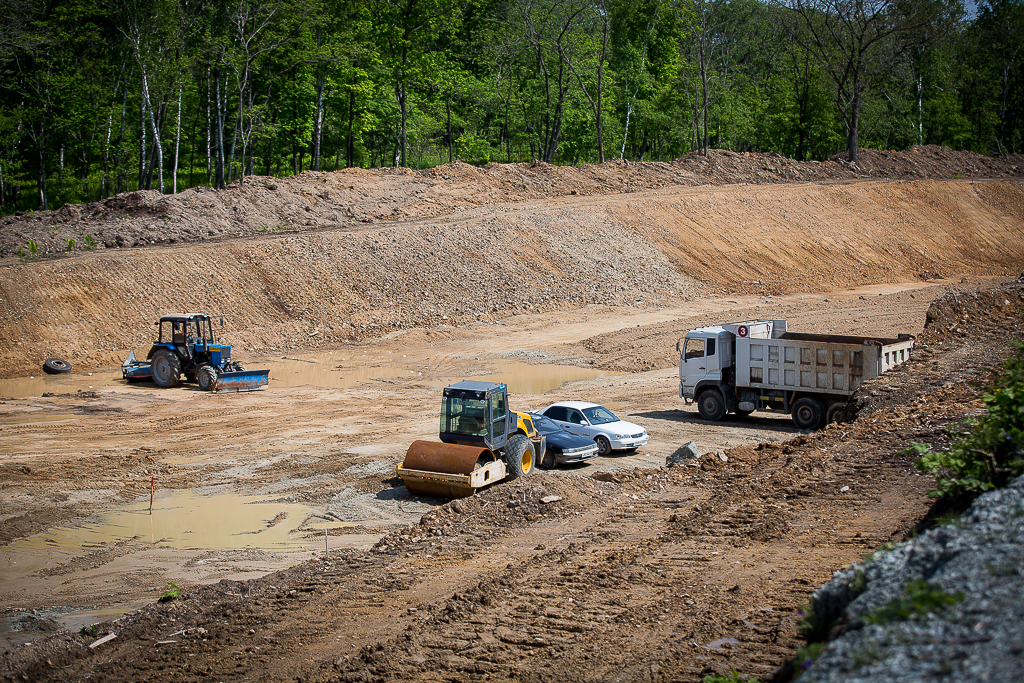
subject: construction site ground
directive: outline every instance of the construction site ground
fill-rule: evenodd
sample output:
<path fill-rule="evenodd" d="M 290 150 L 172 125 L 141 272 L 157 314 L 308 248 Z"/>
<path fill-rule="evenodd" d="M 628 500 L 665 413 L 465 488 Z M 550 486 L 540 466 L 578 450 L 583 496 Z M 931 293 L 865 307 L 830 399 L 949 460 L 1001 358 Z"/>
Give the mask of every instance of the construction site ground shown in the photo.
<path fill-rule="evenodd" d="M 932 510 L 931 482 L 902 450 L 912 441 L 944 443 L 946 428 L 981 410 L 979 379 L 1008 354 L 1010 338 L 1021 336 L 1024 189 L 1018 180 L 865 180 L 836 185 L 794 184 L 635 188 L 588 198 L 575 193 L 456 211 L 452 216 L 284 234 L 245 235 L 208 243 L 116 247 L 0 266 L 0 540 L 4 548 L 0 577 L 0 680 L 353 680 L 697 681 L 712 672 L 768 678 L 801 644 L 795 626 L 807 595 L 841 567 L 913 531 Z M 708 424 L 678 397 L 676 341 L 692 326 L 751 318 L 785 318 L 801 332 L 919 336 L 912 361 L 862 388 L 857 421 L 801 434 L 786 416 L 759 413 Z M 489 377 L 510 382 L 513 409 L 536 409 L 565 398 L 596 401 L 649 430 L 651 443 L 640 449 L 495 485 L 459 501 L 412 497 L 393 473 L 413 439 L 436 439 L 440 387 L 452 380 Z M 115 366 L 129 350 L 146 351 L 158 315 L 184 309 L 222 315 L 224 337 L 249 367 L 272 367 L 270 387 L 248 394 L 207 394 L 190 385 L 165 390 L 121 381 Z M 665 458 L 691 439 L 705 455 L 692 465 L 665 468 Z M 41 360 L 56 355 L 75 364 L 70 375 L 40 380 Z"/>

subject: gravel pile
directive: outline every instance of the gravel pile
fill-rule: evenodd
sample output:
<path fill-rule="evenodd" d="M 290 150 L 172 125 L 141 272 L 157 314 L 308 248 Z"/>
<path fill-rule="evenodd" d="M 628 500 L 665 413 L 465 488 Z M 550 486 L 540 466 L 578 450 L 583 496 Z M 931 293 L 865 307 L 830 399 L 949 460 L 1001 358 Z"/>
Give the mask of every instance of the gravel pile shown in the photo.
<path fill-rule="evenodd" d="M 836 573 L 833 579 L 813 595 L 818 628 L 829 629 L 834 637 L 814 663 L 796 661 L 797 672 L 806 667 L 799 681 L 841 682 L 868 681 L 1002 681 L 1021 680 L 1024 663 L 1024 558 L 1024 476 L 1006 488 L 982 495 L 957 521 L 936 528 L 871 560 Z"/>

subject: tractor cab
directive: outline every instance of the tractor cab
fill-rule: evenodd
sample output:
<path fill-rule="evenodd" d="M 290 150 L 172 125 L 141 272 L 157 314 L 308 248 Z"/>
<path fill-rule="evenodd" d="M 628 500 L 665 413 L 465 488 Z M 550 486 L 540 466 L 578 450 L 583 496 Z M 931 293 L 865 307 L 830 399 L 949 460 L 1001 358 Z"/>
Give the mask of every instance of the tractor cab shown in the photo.
<path fill-rule="evenodd" d="M 208 364 L 214 366 L 221 366 L 230 362 L 231 346 L 216 343 L 211 318 L 207 314 L 165 314 L 156 324 L 159 328 L 157 341 L 152 346 L 146 358 L 152 359 L 158 348 L 165 348 L 175 352 L 184 359 L 192 360 L 197 364 Z"/>

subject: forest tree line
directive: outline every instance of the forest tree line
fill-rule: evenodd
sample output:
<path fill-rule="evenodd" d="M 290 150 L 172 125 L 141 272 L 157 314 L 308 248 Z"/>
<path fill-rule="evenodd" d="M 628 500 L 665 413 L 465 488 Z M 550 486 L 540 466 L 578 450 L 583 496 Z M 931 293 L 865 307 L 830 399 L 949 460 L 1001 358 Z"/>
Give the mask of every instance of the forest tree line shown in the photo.
<path fill-rule="evenodd" d="M 893 149 L 932 143 L 994 155 L 1021 152 L 1024 103 L 1024 0 L 985 0 L 968 8 L 956 1 L 932 0 L 226 0 L 0 0 L 0 211 L 44 209 L 137 189 L 176 192 L 199 184 L 221 187 L 250 175 L 288 175 L 306 170 L 391 166 L 424 168 L 458 159 L 470 163 L 533 161 L 566 164 L 593 163 L 610 159 L 665 160 L 710 148 L 777 152 L 794 159 L 823 159 L 843 151 L 854 162 L 859 146 Z"/>

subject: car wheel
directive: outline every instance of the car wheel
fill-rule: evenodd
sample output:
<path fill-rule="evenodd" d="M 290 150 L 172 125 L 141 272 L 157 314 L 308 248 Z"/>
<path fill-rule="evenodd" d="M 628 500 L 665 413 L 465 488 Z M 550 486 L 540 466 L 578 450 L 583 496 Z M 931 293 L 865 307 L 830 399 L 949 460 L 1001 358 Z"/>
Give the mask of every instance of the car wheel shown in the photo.
<path fill-rule="evenodd" d="M 721 391 L 716 388 L 708 388 L 701 393 L 697 399 L 697 407 L 700 415 L 703 419 L 711 421 L 720 421 L 725 414 L 726 410 L 724 399 Z"/>
<path fill-rule="evenodd" d="M 170 388 L 177 385 L 181 374 L 181 366 L 180 361 L 177 355 L 165 348 L 160 348 L 153 354 L 151 365 L 151 372 L 153 381 L 158 387 L 165 388 Z"/>
<path fill-rule="evenodd" d="M 612 450 L 609 440 L 605 436 L 599 435 L 594 440 L 598 448 L 598 456 L 603 457 L 609 455 Z"/>
<path fill-rule="evenodd" d="M 529 438 L 521 434 L 515 434 L 509 438 L 503 456 L 503 461 L 505 462 L 509 480 L 513 480 L 526 475 L 532 471 L 534 463 L 534 447 Z"/>
<path fill-rule="evenodd" d="M 543 457 L 540 462 L 540 467 L 544 469 L 553 469 L 555 466 L 555 460 L 554 455 L 551 449 L 547 448 Z"/>
<path fill-rule="evenodd" d="M 215 391 L 218 383 L 218 376 L 216 370 L 210 365 L 203 365 L 197 370 L 196 377 L 197 383 L 201 391 Z"/>
<path fill-rule="evenodd" d="M 797 428 L 813 430 L 819 428 L 822 424 L 825 414 L 821 403 L 816 399 L 808 397 L 803 397 L 794 403 L 792 409 L 792 419 Z"/>
<path fill-rule="evenodd" d="M 66 361 L 56 358 L 49 358 L 44 361 L 43 370 L 48 374 L 63 374 L 71 372 L 72 368 L 72 365 Z"/>

